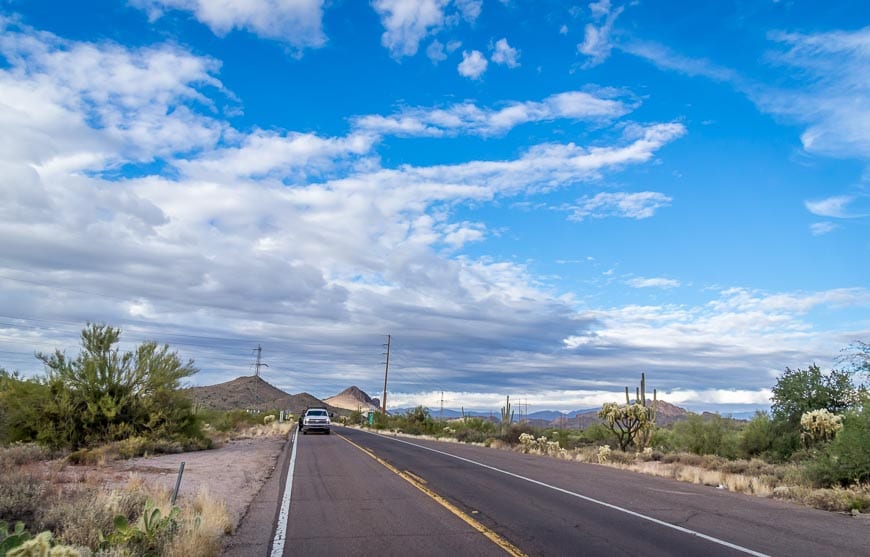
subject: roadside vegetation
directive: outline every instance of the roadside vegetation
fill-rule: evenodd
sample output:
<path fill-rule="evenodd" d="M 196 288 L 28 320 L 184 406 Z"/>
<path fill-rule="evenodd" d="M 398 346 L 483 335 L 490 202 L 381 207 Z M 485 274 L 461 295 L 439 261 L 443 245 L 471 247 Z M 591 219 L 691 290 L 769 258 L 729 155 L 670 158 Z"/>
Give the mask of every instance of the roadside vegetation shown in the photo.
<path fill-rule="evenodd" d="M 171 493 L 162 487 L 149 484 L 133 476 L 123 488 L 109 489 L 76 465 L 102 466 L 110 461 L 152 454 L 208 449 L 231 439 L 287 432 L 292 424 L 276 424 L 276 412 L 251 414 L 244 411 L 222 412 L 198 410 L 186 395 L 181 383 L 196 373 L 193 361 L 184 362 L 168 346 L 146 341 L 127 353 L 119 349 L 121 330 L 104 325 L 89 324 L 81 333 L 81 351 L 73 358 L 59 351 L 36 356 L 45 366 L 45 375 L 31 378 L 0 369 L 0 555 L 50 555 L 175 556 L 211 556 L 219 554 L 223 536 L 233 529 L 225 504 L 203 491 L 170 505 Z"/>
<path fill-rule="evenodd" d="M 771 412 L 759 412 L 750 420 L 737 420 L 715 414 L 689 414 L 686 419 L 667 426 L 656 425 L 657 392 L 648 399 L 643 375 L 632 400 L 627 386 L 625 403 L 606 403 L 598 413 L 599 422 L 581 430 L 532 427 L 527 423 L 515 423 L 508 397 L 499 421 L 474 417 L 445 421 L 437 420 L 422 406 L 401 415 L 387 416 L 376 414 L 370 427 L 360 414 L 351 415 L 350 422 L 381 430 L 482 444 L 494 447 L 578 461 L 597 463 L 758 496 L 783 498 L 825 510 L 848 512 L 870 512 L 870 396 L 867 389 L 870 378 L 870 345 L 858 341 L 845 350 L 839 368 L 825 372 L 814 363 L 805 369 L 785 369 L 774 385 Z"/>

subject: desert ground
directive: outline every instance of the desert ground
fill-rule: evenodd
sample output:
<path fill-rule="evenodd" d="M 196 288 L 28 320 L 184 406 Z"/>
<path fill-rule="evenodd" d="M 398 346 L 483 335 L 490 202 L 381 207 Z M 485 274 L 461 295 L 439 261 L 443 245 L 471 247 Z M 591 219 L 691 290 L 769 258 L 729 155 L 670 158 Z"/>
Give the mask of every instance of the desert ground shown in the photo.
<path fill-rule="evenodd" d="M 123 487 L 133 480 L 162 486 L 170 490 L 174 488 L 180 464 L 184 462 L 185 466 L 179 491 L 179 498 L 193 497 L 203 488 L 215 499 L 225 501 L 229 516 L 233 523 L 233 530 L 237 528 L 249 505 L 275 467 L 279 455 L 287 440 L 287 433 L 274 433 L 228 441 L 218 448 L 204 451 L 157 455 L 109 462 L 100 466 L 72 466 L 67 468 L 67 472 L 78 476 L 79 481 L 102 484 L 108 489 Z"/>

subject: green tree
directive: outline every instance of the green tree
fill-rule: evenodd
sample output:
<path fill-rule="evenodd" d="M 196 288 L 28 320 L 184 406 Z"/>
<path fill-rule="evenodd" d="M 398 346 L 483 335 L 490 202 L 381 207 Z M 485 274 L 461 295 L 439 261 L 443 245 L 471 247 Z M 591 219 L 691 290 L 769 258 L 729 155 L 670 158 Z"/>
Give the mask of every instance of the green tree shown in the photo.
<path fill-rule="evenodd" d="M 37 379 L 26 379 L 16 372 L 10 373 L 0 367 L 0 443 L 24 442 L 36 439 L 39 431 L 40 424 L 43 420 L 41 410 L 48 399 L 49 393 L 48 387 Z"/>
<path fill-rule="evenodd" d="M 778 458 L 787 459 L 800 448 L 801 417 L 808 412 L 824 409 L 835 414 L 841 414 L 859 403 L 861 397 L 848 372 L 833 370 L 825 375 L 817 365 L 813 364 L 805 370 L 786 368 L 773 388 L 772 407 L 774 436 L 772 451 Z"/>
<path fill-rule="evenodd" d="M 125 438 L 132 435 L 163 437 L 200 435 L 190 401 L 180 391 L 181 381 L 197 372 L 192 361 L 184 362 L 165 345 L 159 348 L 156 342 L 143 342 L 134 351 L 122 352 L 118 347 L 121 331 L 106 325 L 89 324 L 81 333 L 82 350 L 74 360 L 57 350 L 54 354 L 37 354 L 47 369 L 46 383 L 49 390 L 49 399 L 43 410 L 47 419 L 39 434 L 40 440 L 50 445 L 76 448 Z"/>
<path fill-rule="evenodd" d="M 772 421 L 768 412 L 758 411 L 741 432 L 738 441 L 738 448 L 741 455 L 745 458 L 749 458 L 767 453 L 773 445 L 775 433 Z"/>
<path fill-rule="evenodd" d="M 819 458 L 807 464 L 807 469 L 808 474 L 818 485 L 825 486 L 838 484 L 845 485 L 870 481 L 870 403 L 865 403 L 861 409 L 848 412 L 844 415 L 843 426 L 831 443 L 825 447 Z"/>
<path fill-rule="evenodd" d="M 847 372 L 834 370 L 825 375 L 817 365 L 813 364 L 805 370 L 786 368 L 784 374 L 778 378 L 776 385 L 773 387 L 772 408 L 774 419 L 783 420 L 799 429 L 801 416 L 805 413 L 815 410 L 825 409 L 835 414 L 840 414 L 859 402 L 858 390 Z"/>

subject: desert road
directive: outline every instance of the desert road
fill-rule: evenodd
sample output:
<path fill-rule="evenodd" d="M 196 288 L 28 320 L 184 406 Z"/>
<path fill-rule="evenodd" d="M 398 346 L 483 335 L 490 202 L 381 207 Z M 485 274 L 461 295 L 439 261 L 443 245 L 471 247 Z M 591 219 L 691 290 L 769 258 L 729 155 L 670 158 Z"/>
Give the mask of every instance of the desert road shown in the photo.
<path fill-rule="evenodd" d="M 280 468 L 261 492 L 225 553 L 238 556 L 435 555 L 501 555 L 668 556 L 769 555 L 808 556 L 867 554 L 870 543 L 870 521 L 720 490 L 598 466 L 459 444 L 381 435 L 337 426 L 331 435 L 297 435 L 279 461 Z"/>

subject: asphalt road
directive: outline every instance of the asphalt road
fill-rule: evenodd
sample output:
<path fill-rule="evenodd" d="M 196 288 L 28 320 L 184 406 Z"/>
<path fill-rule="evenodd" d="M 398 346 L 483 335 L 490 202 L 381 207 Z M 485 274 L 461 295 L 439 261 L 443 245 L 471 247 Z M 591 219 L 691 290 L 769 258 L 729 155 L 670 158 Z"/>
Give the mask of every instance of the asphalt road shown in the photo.
<path fill-rule="evenodd" d="M 283 555 L 505 555 L 505 550 L 479 531 L 482 527 L 526 555 L 701 555 L 708 557 L 723 555 L 870 555 L 870 521 L 755 497 L 592 465 L 463 445 L 384 436 L 347 428 L 334 428 L 334 435 L 299 436 L 288 523 Z M 432 492 L 477 524 L 477 529 L 431 498 Z M 261 544 L 237 555 L 268 555 Z M 431 494 L 425 493 L 398 475 L 409 477 Z"/>

